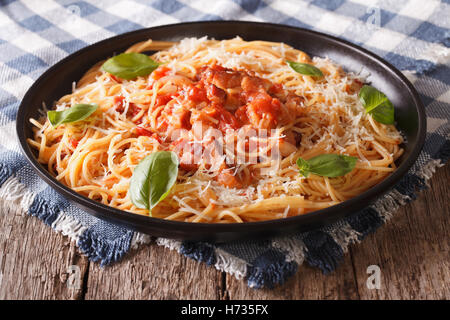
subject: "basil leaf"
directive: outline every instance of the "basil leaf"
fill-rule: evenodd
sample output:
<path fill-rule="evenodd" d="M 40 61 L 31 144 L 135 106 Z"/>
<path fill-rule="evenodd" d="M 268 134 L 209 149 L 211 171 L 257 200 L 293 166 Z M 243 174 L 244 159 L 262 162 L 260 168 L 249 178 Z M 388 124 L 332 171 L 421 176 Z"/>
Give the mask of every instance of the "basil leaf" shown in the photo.
<path fill-rule="evenodd" d="M 161 201 L 167 196 L 171 188 L 175 184 L 178 174 L 178 159 L 175 153 L 167 151 L 157 151 L 141 160 L 135 169 L 131 178 L 129 190 L 131 201 L 136 207 L 149 210 L 151 215 L 151 210 Z"/>
<path fill-rule="evenodd" d="M 85 119 L 97 110 L 98 106 L 97 104 L 76 104 L 69 108 L 65 110 L 59 111 L 52 110 L 47 112 L 47 116 L 52 126 L 56 128 L 58 126 L 64 123 L 68 123 L 80 121 Z"/>
<path fill-rule="evenodd" d="M 297 164 L 299 168 L 300 174 L 304 176 L 304 177 L 308 177 L 310 172 L 310 168 L 309 163 L 305 160 L 301 158 L 298 158 L 297 160 Z"/>
<path fill-rule="evenodd" d="M 352 171 L 356 165 L 357 159 L 356 157 L 334 154 L 323 154 L 307 160 L 300 158 L 296 161 L 300 169 L 300 173 L 306 177 L 311 173 L 321 176 L 330 177 L 332 178 L 342 176 Z"/>
<path fill-rule="evenodd" d="M 145 76 L 149 74 L 159 66 L 159 64 L 146 55 L 139 53 L 122 53 L 107 60 L 102 66 L 103 70 L 120 78 L 128 80 L 134 79 L 139 76 Z"/>
<path fill-rule="evenodd" d="M 394 124 L 394 108 L 391 102 L 388 100 L 378 106 L 370 112 L 370 113 L 375 120 L 381 123 L 386 124 Z"/>
<path fill-rule="evenodd" d="M 373 87 L 368 85 L 364 85 L 360 90 L 358 96 L 365 109 L 366 113 L 371 114 L 374 119 L 379 122 L 385 124 L 394 124 L 394 107 L 385 94 Z"/>
<path fill-rule="evenodd" d="M 286 61 L 289 66 L 295 71 L 298 73 L 305 75 L 316 77 L 323 77 L 323 75 L 322 71 L 318 68 L 310 64 L 301 63 L 297 62 L 290 61 Z"/>

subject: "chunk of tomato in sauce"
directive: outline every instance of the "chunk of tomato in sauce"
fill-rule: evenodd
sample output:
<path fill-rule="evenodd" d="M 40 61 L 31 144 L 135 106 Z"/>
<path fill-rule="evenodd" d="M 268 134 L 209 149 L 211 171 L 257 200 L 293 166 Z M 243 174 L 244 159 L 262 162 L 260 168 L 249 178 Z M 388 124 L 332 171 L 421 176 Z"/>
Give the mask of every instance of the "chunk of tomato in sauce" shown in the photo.
<path fill-rule="evenodd" d="M 151 74 L 151 78 L 155 80 L 158 80 L 168 75 L 168 73 L 172 70 L 166 66 L 162 65 L 164 66 L 160 66 L 154 70 Z"/>
<path fill-rule="evenodd" d="M 268 92 L 271 94 L 277 94 L 281 92 L 283 88 L 284 87 L 280 84 L 274 84 L 269 88 Z"/>
<path fill-rule="evenodd" d="M 155 103 L 154 107 L 158 107 L 166 104 L 173 99 L 173 96 L 171 95 L 160 95 L 156 97 L 155 102 Z"/>
<path fill-rule="evenodd" d="M 241 124 L 237 118 L 232 113 L 228 111 L 224 108 L 216 104 L 215 108 L 217 111 L 215 118 L 219 120 L 219 130 L 223 131 L 224 132 L 228 129 L 233 129 L 235 130 L 241 127 Z"/>
<path fill-rule="evenodd" d="M 207 125 L 212 125 L 220 130 L 224 132 L 228 129 L 233 129 L 235 130 L 241 127 L 241 124 L 236 117 L 232 113 L 228 111 L 223 107 L 219 105 L 211 105 L 199 110 L 193 110 L 190 118 L 190 122 L 192 125 L 196 122 L 199 121 Z M 211 120 L 211 117 L 217 121 L 213 122 L 214 120 Z"/>
<path fill-rule="evenodd" d="M 122 113 L 124 110 L 123 106 L 123 102 L 125 98 L 124 96 L 118 95 L 120 96 L 115 96 L 113 99 L 113 105 L 115 106 L 115 110 L 120 113 Z"/>
<path fill-rule="evenodd" d="M 118 83 L 122 83 L 122 79 L 119 78 L 111 74 L 109 74 L 110 78 L 114 81 Z"/>
<path fill-rule="evenodd" d="M 78 144 L 79 144 L 79 140 L 72 138 L 69 139 L 71 145 L 72 145 L 73 148 L 77 148 Z"/>
<path fill-rule="evenodd" d="M 150 137 L 154 134 L 152 132 L 142 127 L 138 126 L 136 128 L 135 126 L 135 131 L 138 136 L 146 136 Z"/>
<path fill-rule="evenodd" d="M 130 103 L 129 106 L 128 110 L 127 115 L 133 118 L 134 117 L 139 113 L 142 109 L 137 106 L 136 104 L 132 103 Z"/>
<path fill-rule="evenodd" d="M 253 127 L 258 128 L 270 129 L 275 127 L 278 121 L 277 120 L 279 112 L 281 108 L 281 102 L 276 98 L 272 98 L 269 94 L 261 91 L 253 94 L 249 97 L 249 103 L 246 105 L 241 107 L 236 111 L 236 115 L 239 120 L 244 123 L 250 123 Z"/>
<path fill-rule="evenodd" d="M 174 129 L 183 129 L 190 130 L 192 126 L 191 125 L 190 121 L 191 115 L 191 111 L 183 108 L 182 108 L 172 111 L 172 115 L 170 123 Z"/>
<path fill-rule="evenodd" d="M 210 83 L 221 89 L 226 89 L 238 87 L 240 86 L 243 74 L 241 72 L 230 69 L 225 69 L 223 66 L 215 65 L 211 67 L 204 67 L 200 72 L 200 76 L 201 80 L 205 83 Z"/>
<path fill-rule="evenodd" d="M 116 111 L 118 111 L 120 113 L 124 112 L 125 108 L 124 107 L 124 101 L 125 97 L 120 95 L 121 96 L 115 96 L 113 100 L 113 104 L 115 107 Z M 127 116 L 129 116 L 133 117 L 137 115 L 141 110 L 142 109 L 135 104 L 131 102 L 130 101 L 127 112 Z"/>
<path fill-rule="evenodd" d="M 141 136 L 145 136 L 150 137 L 154 139 L 159 143 L 161 144 L 162 143 L 162 139 L 155 133 L 154 133 L 147 129 L 143 127 L 138 126 L 134 128 L 136 135 Z"/>
<path fill-rule="evenodd" d="M 219 174 L 215 177 L 215 180 L 220 184 L 226 187 L 231 188 L 242 188 L 243 186 L 241 179 L 233 174 L 233 170 L 224 166 L 220 169 L 220 170 Z"/>
<path fill-rule="evenodd" d="M 225 104 L 227 96 L 226 92 L 213 84 L 208 84 L 206 85 L 205 86 L 207 99 L 213 103 L 213 104 L 217 104 L 221 105 Z"/>
<path fill-rule="evenodd" d="M 208 101 L 206 92 L 204 88 L 205 87 L 200 86 L 188 85 L 183 90 L 180 95 L 186 100 L 196 102 L 196 103 Z"/>

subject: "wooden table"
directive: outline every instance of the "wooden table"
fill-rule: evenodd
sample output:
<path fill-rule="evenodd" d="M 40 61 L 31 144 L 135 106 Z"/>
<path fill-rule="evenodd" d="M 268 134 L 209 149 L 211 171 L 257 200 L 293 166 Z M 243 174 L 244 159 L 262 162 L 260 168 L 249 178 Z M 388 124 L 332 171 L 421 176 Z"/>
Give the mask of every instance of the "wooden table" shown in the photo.
<path fill-rule="evenodd" d="M 79 254 L 74 243 L 33 217 L 19 215 L 3 210 L 0 215 L 0 299 L 308 299 L 450 299 L 449 244 L 449 197 L 450 165 L 438 169 L 430 184 L 431 188 L 420 193 L 419 198 L 396 213 L 391 221 L 361 243 L 352 246 L 338 269 L 330 275 L 324 275 L 318 270 L 305 265 L 301 266 L 299 272 L 284 285 L 273 290 L 256 290 L 248 288 L 245 281 L 239 280 L 204 264 L 195 262 L 167 249 L 151 244 L 131 253 L 121 262 L 109 267 L 103 268 Z M 381 272 L 381 286 L 379 290 L 366 288 L 368 265 L 379 265 Z M 77 270 L 80 276 L 79 287 L 72 281 Z"/>

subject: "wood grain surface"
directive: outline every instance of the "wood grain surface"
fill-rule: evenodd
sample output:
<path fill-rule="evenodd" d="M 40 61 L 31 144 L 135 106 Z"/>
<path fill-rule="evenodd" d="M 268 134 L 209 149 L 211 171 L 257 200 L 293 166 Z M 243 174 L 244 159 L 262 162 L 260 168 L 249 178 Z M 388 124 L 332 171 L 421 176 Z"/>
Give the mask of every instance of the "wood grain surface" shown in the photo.
<path fill-rule="evenodd" d="M 417 200 L 401 208 L 387 224 L 358 244 L 352 246 L 337 270 L 329 275 L 324 275 L 318 270 L 305 265 L 301 266 L 299 272 L 284 285 L 271 290 L 257 290 L 248 288 L 246 282 L 207 266 L 189 259 L 177 253 L 153 244 L 142 247 L 132 252 L 122 261 L 112 266 L 103 268 L 80 255 L 75 246 L 68 238 L 57 233 L 37 219 L 8 209 L 0 210 L 0 299 L 268 299 L 450 299 L 449 236 L 449 195 L 450 165 L 437 170 L 430 183 L 430 188 L 420 193 Z M 366 269 L 372 265 L 379 266 L 381 273 L 380 289 L 368 289 L 366 283 L 369 276 Z"/>

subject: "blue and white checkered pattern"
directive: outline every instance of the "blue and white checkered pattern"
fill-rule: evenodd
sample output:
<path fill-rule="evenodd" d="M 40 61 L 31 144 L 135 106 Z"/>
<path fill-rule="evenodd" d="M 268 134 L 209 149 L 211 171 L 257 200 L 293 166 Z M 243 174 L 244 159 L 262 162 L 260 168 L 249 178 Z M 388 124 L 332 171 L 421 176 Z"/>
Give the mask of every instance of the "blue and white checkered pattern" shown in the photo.
<path fill-rule="evenodd" d="M 445 164 L 450 154 L 450 48 L 450 1 L 422 0 L 394 0 L 390 1 L 364 0 L 306 1 L 282 0 L 226 0 L 212 1 L 188 0 L 115 0 L 55 1 L 33 0 L 26 1 L 0 0 L 0 195 L 5 209 L 26 213 L 39 218 L 56 230 L 76 240 L 81 251 L 91 259 L 105 265 L 118 260 L 133 247 L 150 242 L 150 237 L 112 225 L 89 215 L 69 203 L 38 178 L 20 154 L 14 128 L 16 112 L 21 99 L 33 82 L 49 67 L 72 52 L 95 42 L 121 33 L 146 27 L 185 21 L 234 19 L 278 23 L 301 27 L 331 34 L 360 45 L 383 57 L 405 73 L 419 91 L 426 106 L 428 131 L 425 147 L 414 167 L 392 192 L 367 209 L 327 227 L 293 236 L 262 241 L 228 243 L 219 245 L 156 239 L 157 243 L 247 280 L 250 287 L 272 287 L 294 274 L 304 261 L 327 272 L 334 271 L 349 244 L 359 241 L 382 225 L 400 205 L 415 198 L 414 192 L 424 187 L 436 167 Z"/>

